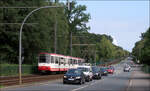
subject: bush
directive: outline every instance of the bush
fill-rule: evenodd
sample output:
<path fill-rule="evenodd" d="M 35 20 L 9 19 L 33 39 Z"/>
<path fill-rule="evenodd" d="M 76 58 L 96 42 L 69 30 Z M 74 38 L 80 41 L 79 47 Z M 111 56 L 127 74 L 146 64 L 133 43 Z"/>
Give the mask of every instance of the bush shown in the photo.
<path fill-rule="evenodd" d="M 18 67 L 19 68 L 18 64 L 0 64 L 0 76 L 11 76 L 18 75 L 18 69 L 19 71 Z M 27 65 L 23 64 L 22 67 L 22 73 L 23 75 L 28 74 L 34 74 L 38 72 L 37 66 L 35 65 Z"/>
<path fill-rule="evenodd" d="M 142 70 L 146 73 L 150 73 L 150 66 L 146 65 L 145 64 L 142 68 Z"/>

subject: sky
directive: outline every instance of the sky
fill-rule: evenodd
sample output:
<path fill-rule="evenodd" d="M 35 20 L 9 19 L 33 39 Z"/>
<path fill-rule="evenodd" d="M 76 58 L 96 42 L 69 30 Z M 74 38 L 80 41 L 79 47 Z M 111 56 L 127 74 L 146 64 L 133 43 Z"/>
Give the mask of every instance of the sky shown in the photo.
<path fill-rule="evenodd" d="M 77 3 L 82 5 L 86 5 L 87 6 L 87 10 L 86 13 L 90 13 L 91 17 L 91 18 L 88 24 L 87 25 L 91 27 L 90 31 L 88 32 L 99 34 L 104 34 L 111 35 L 114 39 L 113 43 L 124 48 L 125 49 L 131 52 L 133 47 L 136 42 L 140 40 L 140 37 L 141 33 L 146 32 L 146 31 L 150 25 L 149 20 L 149 4 L 150 2 L 148 0 L 146 1 L 139 1 L 134 0 L 132 1 L 128 0 L 124 1 L 113 1 L 109 0 L 105 1 L 97 0 L 87 0 L 89 1 L 81 0 L 77 1 Z"/>

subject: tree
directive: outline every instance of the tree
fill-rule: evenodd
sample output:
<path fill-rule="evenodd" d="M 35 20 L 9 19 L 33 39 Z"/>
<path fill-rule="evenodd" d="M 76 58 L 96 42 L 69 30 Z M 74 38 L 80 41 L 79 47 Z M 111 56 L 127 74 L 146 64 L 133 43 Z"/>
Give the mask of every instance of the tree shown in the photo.
<path fill-rule="evenodd" d="M 100 42 L 101 43 L 97 43 L 97 50 L 99 51 L 98 56 L 101 58 L 105 59 L 114 58 L 115 54 L 114 56 L 114 47 L 111 42 L 104 37 L 103 36 Z"/>
<path fill-rule="evenodd" d="M 90 18 L 90 14 L 86 13 L 85 14 L 86 8 L 86 6 L 84 5 L 76 5 L 78 4 L 74 1 L 72 1 L 70 5 L 71 9 L 69 11 L 67 7 L 66 9 L 66 14 L 68 21 L 69 26 L 69 30 L 73 32 L 74 34 L 80 32 L 86 32 L 91 28 L 86 25 L 86 22 L 87 24 Z"/>
<path fill-rule="evenodd" d="M 139 60 L 141 61 L 139 62 L 150 65 L 150 60 L 149 62 L 150 58 L 150 28 L 148 28 L 148 30 L 144 33 L 141 34 L 141 40 L 135 43 L 135 46 L 132 51 L 132 55 L 133 55 Z"/>

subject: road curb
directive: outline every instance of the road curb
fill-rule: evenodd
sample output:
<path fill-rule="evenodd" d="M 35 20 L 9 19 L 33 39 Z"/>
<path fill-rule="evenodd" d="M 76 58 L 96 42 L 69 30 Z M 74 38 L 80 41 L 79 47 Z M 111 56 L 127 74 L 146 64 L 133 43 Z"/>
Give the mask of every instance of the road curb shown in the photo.
<path fill-rule="evenodd" d="M 61 80 L 63 79 L 57 79 L 55 80 L 47 81 L 39 82 L 27 83 L 25 83 L 21 85 L 17 85 L 11 86 L 0 88 L 0 91 L 1 91 L 13 88 L 24 87 L 31 86 L 40 85 L 48 83 L 50 83 Z"/>

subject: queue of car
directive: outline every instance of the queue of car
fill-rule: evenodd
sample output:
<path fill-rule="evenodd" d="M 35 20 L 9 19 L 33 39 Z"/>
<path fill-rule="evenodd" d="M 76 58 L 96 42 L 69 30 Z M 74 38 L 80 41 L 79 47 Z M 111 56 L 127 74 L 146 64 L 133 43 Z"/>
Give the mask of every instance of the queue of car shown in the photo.
<path fill-rule="evenodd" d="M 71 83 L 75 83 L 80 84 L 80 85 L 85 83 L 86 82 L 92 81 L 94 79 L 98 79 L 98 80 L 102 78 L 102 76 L 107 76 L 109 74 L 113 74 L 115 69 L 114 68 L 113 66 L 105 67 L 90 66 L 80 66 L 75 69 L 69 69 L 66 73 L 65 75 L 64 73 L 63 82 L 64 84 Z"/>

